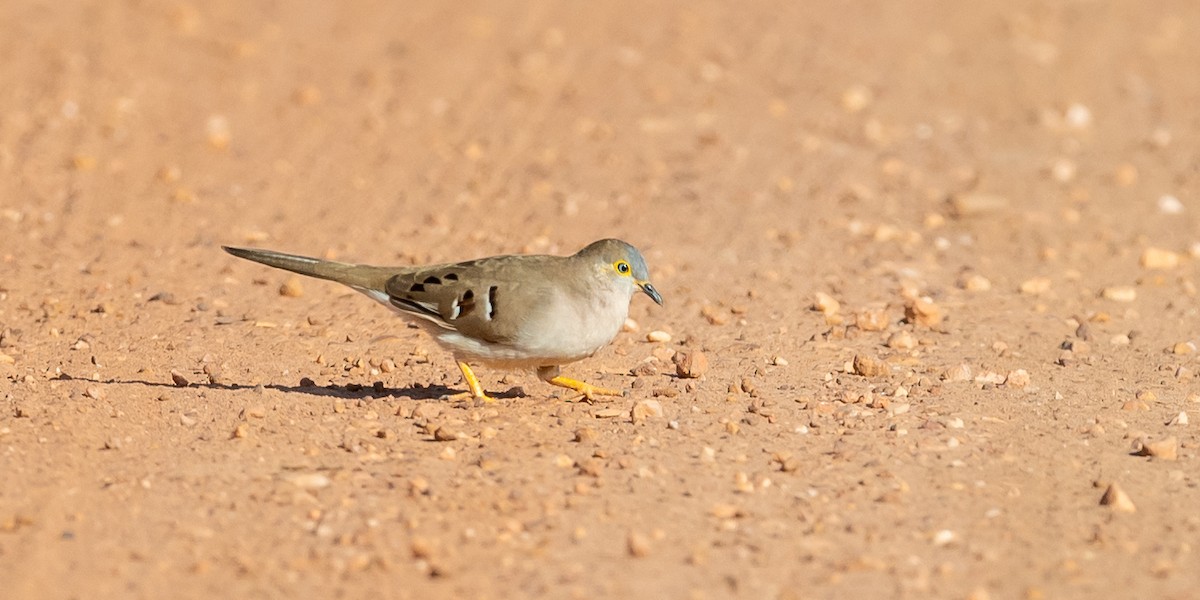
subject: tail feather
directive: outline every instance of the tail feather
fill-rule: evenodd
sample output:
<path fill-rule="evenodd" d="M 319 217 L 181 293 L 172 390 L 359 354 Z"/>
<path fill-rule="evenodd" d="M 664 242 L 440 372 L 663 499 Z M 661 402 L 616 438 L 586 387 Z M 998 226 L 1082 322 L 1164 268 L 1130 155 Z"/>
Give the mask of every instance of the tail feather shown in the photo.
<path fill-rule="evenodd" d="M 224 250 L 234 256 L 303 275 L 337 282 L 362 291 L 373 290 L 384 290 L 387 279 L 393 274 L 388 269 L 364 265 L 356 265 L 325 260 L 273 251 L 223 246 Z"/>

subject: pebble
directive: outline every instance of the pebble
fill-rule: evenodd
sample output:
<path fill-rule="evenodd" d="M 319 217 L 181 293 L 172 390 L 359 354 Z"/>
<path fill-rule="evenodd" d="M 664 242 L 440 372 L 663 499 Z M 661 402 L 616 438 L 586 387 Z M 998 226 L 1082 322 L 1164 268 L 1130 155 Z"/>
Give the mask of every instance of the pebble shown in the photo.
<path fill-rule="evenodd" d="M 592 415 L 596 418 L 613 418 L 628 414 L 628 412 L 620 409 L 612 408 L 608 408 L 595 411 Z"/>
<path fill-rule="evenodd" d="M 1168 426 L 1187 426 L 1189 423 L 1189 418 L 1187 412 L 1181 411 L 1170 420 L 1167 423 Z"/>
<path fill-rule="evenodd" d="M 637 332 L 640 328 L 638 322 L 631 318 L 626 318 L 625 322 L 624 322 L 622 327 L 622 331 L 628 333 Z"/>
<path fill-rule="evenodd" d="M 882 308 L 872 308 L 861 311 L 855 315 L 855 326 L 864 331 L 882 331 L 888 328 L 890 324 L 886 309 Z"/>
<path fill-rule="evenodd" d="M 957 537 L 953 531 L 949 530 L 939 530 L 932 537 L 932 542 L 934 545 L 939 547 L 946 546 L 956 541 Z"/>
<path fill-rule="evenodd" d="M 788 366 L 789 362 L 784 358 L 780 356 L 773 356 L 769 362 L 774 366 Z"/>
<path fill-rule="evenodd" d="M 633 405 L 630 411 L 630 415 L 631 419 L 635 424 L 651 418 L 657 419 L 664 417 L 663 407 L 659 401 L 650 399 L 640 400 Z"/>
<path fill-rule="evenodd" d="M 690 351 L 682 351 L 676 352 L 671 361 L 675 364 L 677 377 L 688 379 L 694 379 L 702 377 L 708 372 L 709 364 L 707 357 L 702 351 L 696 350 Z"/>
<path fill-rule="evenodd" d="M 1179 266 L 1181 258 L 1178 253 L 1165 249 L 1153 247 L 1149 247 L 1144 250 L 1140 258 L 1139 264 L 1144 268 L 1150 270 L 1170 270 Z"/>
<path fill-rule="evenodd" d="M 950 382 L 969 381 L 973 378 L 971 366 L 965 363 L 960 364 L 949 368 L 942 374 L 942 380 Z"/>
<path fill-rule="evenodd" d="M 1050 288 L 1052 284 L 1051 280 L 1046 277 L 1036 277 L 1023 281 L 1018 288 L 1020 292 L 1027 295 L 1040 295 L 1046 293 Z"/>
<path fill-rule="evenodd" d="M 598 433 L 594 428 L 588 427 L 582 427 L 575 430 L 574 435 L 574 441 L 579 443 L 592 442 L 598 438 Z"/>
<path fill-rule="evenodd" d="M 191 384 L 188 379 L 180 372 L 176 370 L 172 370 L 170 373 L 171 378 L 175 386 L 180 387 L 186 387 Z"/>
<path fill-rule="evenodd" d="M 1128 495 L 1115 483 L 1109 485 L 1100 500 L 1101 506 L 1108 506 L 1117 511 L 1131 513 L 1136 512 L 1136 507 Z"/>
<path fill-rule="evenodd" d="M 443 425 L 435 429 L 433 436 L 436 441 L 453 441 L 459 438 L 458 432 L 447 426 Z"/>
<path fill-rule="evenodd" d="M 105 396 L 103 389 L 96 386 L 90 386 L 85 389 L 84 394 L 86 396 L 96 400 L 102 400 Z"/>
<path fill-rule="evenodd" d="M 329 486 L 332 482 L 328 476 L 320 473 L 303 473 L 301 474 L 295 474 L 291 475 L 286 478 L 292 484 L 303 489 L 321 489 Z"/>
<path fill-rule="evenodd" d="M 1137 290 L 1132 286 L 1111 286 L 1103 289 L 1101 294 L 1104 299 L 1119 302 L 1133 302 L 1137 296 Z"/>
<path fill-rule="evenodd" d="M 823 292 L 816 292 L 814 300 L 811 309 L 827 315 L 836 314 L 840 309 L 840 303 L 830 295 Z"/>
<path fill-rule="evenodd" d="M 630 370 L 630 374 L 636 377 L 641 377 L 657 375 L 658 373 L 658 369 L 656 365 L 657 360 L 653 357 L 648 357 L 648 359 L 638 364 Z"/>
<path fill-rule="evenodd" d="M 944 317 L 943 312 L 930 298 L 918 298 L 909 302 L 905 308 L 905 317 L 910 322 L 914 322 L 927 327 L 935 327 L 941 323 Z"/>
<path fill-rule="evenodd" d="M 1008 374 L 1005 379 L 1005 385 L 1012 387 L 1022 388 L 1027 386 L 1030 384 L 1031 380 L 1030 374 L 1024 369 L 1017 369 Z"/>
<path fill-rule="evenodd" d="M 852 363 L 853 367 L 854 373 L 866 377 L 875 377 L 885 375 L 890 373 L 890 367 L 886 361 L 880 360 L 862 355 L 855 355 Z"/>
<path fill-rule="evenodd" d="M 248 436 L 249 429 L 247 424 L 243 423 L 239 423 L 235 428 L 231 434 L 231 439 L 242 439 Z"/>
<path fill-rule="evenodd" d="M 873 100 L 873 92 L 864 85 L 858 84 L 850 87 L 842 93 L 841 102 L 843 109 L 850 113 L 857 113 L 861 111 L 871 104 Z"/>
<path fill-rule="evenodd" d="M 1010 203 L 1008 198 L 997 194 L 981 193 L 970 193 L 954 197 L 950 201 L 950 214 L 957 218 L 963 218 L 984 215 L 1001 211 L 1009 207 Z"/>
<path fill-rule="evenodd" d="M 982 292 L 989 291 L 992 287 L 991 281 L 987 278 L 979 274 L 973 273 L 961 277 L 958 284 L 960 288 L 970 292 Z"/>
<path fill-rule="evenodd" d="M 278 292 L 280 296 L 297 298 L 303 296 L 303 287 L 299 277 L 291 277 L 279 286 Z"/>
<path fill-rule="evenodd" d="M 735 518 L 743 514 L 740 508 L 733 504 L 719 503 L 712 506 L 709 511 L 712 516 L 721 519 L 730 519 Z"/>
<path fill-rule="evenodd" d="M 664 331 L 658 330 L 647 333 L 646 339 L 648 342 L 659 343 L 663 343 L 670 342 L 672 338 L 670 334 Z"/>
<path fill-rule="evenodd" d="M 1177 438 L 1173 436 L 1169 436 L 1159 440 L 1149 441 L 1142 439 L 1135 440 L 1133 449 L 1135 454 L 1141 456 L 1148 456 L 1159 459 L 1170 461 L 1177 460 L 1179 443 Z"/>
<path fill-rule="evenodd" d="M 231 133 L 228 119 L 222 115 L 211 115 L 206 123 L 206 131 L 209 144 L 214 148 L 220 150 L 224 150 L 229 146 L 231 139 Z"/>
<path fill-rule="evenodd" d="M 911 333 L 907 331 L 898 331 L 890 335 L 886 343 L 887 348 L 909 350 L 915 348 L 918 344 L 917 338 Z"/>
<path fill-rule="evenodd" d="M 1167 194 L 1159 197 L 1157 201 L 1157 206 L 1160 213 L 1166 215 L 1175 215 L 1182 214 L 1185 208 L 1182 202 L 1175 196 Z M 1136 169 L 1134 172 L 1136 177 Z"/>
<path fill-rule="evenodd" d="M 626 543 L 628 552 L 632 557 L 639 558 L 649 555 L 651 551 L 650 539 L 645 535 L 634 531 L 630 531 L 627 537 Z"/>
<path fill-rule="evenodd" d="M 1091 126 L 1093 119 L 1092 112 L 1087 106 L 1080 103 L 1073 103 L 1067 107 L 1064 116 L 1064 120 L 1067 125 L 1075 129 L 1085 129 Z"/>
<path fill-rule="evenodd" d="M 729 314 L 713 306 L 704 306 L 701 310 L 701 314 L 711 325 L 723 325 L 727 323 L 729 319 Z"/>
<path fill-rule="evenodd" d="M 0 353 L 0 364 L 15 364 L 15 359 L 11 356 L 6 354 Z"/>
<path fill-rule="evenodd" d="M 1196 344 L 1190 340 L 1186 342 L 1177 342 L 1172 348 L 1172 353 L 1178 355 L 1189 355 L 1195 353 L 1197 349 Z"/>

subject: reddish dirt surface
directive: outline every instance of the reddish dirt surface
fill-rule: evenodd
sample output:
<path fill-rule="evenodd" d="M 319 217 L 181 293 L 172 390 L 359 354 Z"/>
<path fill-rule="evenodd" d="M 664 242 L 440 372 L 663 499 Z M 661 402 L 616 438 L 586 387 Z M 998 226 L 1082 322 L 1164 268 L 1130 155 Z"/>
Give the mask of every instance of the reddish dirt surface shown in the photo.
<path fill-rule="evenodd" d="M 0 580 L 5 598 L 512 597 L 781 598 L 1194 598 L 1200 586 L 1200 445 L 1198 400 L 1196 283 L 1200 173 L 1200 4 L 1087 2 L 521 3 L 329 2 L 305 12 L 290 3 L 148 1 L 0 4 Z M 518 252 L 566 253 L 610 235 L 642 248 L 667 306 L 635 297 L 630 314 L 640 327 L 567 372 L 630 393 L 610 403 L 574 403 L 530 374 L 478 370 L 487 389 L 508 392 L 500 404 L 475 407 L 436 399 L 465 388 L 450 356 L 385 309 L 338 285 L 304 279 L 298 296 L 279 293 L 289 275 L 224 255 L 220 244 L 250 245 L 377 264 L 419 264 Z M 711 366 L 701 379 L 678 379 L 670 360 L 675 351 L 704 352 Z M 1135 511 L 1100 504 L 1111 484 L 1123 490 Z M 632 406 L 656 399 L 664 415 L 630 419 Z M 814 311 L 819 292 L 840 304 Z M 645 340 L 656 329 L 672 334 L 665 344 Z"/>

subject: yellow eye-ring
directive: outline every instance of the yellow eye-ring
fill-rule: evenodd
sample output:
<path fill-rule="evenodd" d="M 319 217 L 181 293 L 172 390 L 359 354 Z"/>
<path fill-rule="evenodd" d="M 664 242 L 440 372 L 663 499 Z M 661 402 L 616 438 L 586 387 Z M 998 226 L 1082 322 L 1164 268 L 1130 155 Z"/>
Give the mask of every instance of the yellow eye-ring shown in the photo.
<path fill-rule="evenodd" d="M 623 260 L 620 260 L 614 263 L 614 268 L 619 274 L 626 275 L 630 275 L 631 269 L 629 263 Z"/>

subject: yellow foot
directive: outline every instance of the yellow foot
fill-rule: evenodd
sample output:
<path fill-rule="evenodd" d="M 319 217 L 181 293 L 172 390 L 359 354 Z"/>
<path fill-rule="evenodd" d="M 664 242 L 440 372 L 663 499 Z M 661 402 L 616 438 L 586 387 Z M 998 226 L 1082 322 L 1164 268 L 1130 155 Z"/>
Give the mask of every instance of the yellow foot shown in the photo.
<path fill-rule="evenodd" d="M 624 395 L 622 391 L 614 390 L 600 387 L 559 375 L 559 367 L 540 367 L 537 372 L 540 378 L 553 385 L 570 389 L 581 395 L 574 400 L 586 399 L 589 403 L 595 400 L 595 396 L 620 396 Z"/>
<path fill-rule="evenodd" d="M 443 399 L 448 400 L 480 400 L 485 403 L 493 403 L 498 402 L 494 399 L 487 395 L 476 377 L 468 365 L 464 362 L 458 360 L 458 364 L 470 391 L 444 396 Z"/>
<path fill-rule="evenodd" d="M 590 403 L 594 401 L 596 396 L 624 396 L 624 392 L 620 391 L 596 386 L 580 381 L 560 376 L 554 378 L 549 381 L 552 385 L 568 388 L 577 392 L 581 395 L 572 400 L 578 400 L 583 399 Z"/>

